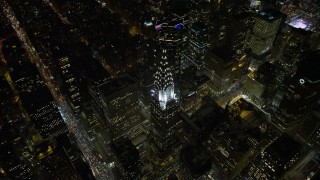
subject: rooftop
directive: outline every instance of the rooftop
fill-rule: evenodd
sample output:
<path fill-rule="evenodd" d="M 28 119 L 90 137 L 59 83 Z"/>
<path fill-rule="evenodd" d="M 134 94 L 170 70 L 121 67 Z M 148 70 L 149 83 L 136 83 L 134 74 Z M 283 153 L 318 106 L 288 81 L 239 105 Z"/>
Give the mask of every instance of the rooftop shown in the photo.
<path fill-rule="evenodd" d="M 320 65 L 320 51 L 316 51 L 307 56 L 306 58 L 302 60 L 298 66 L 297 72 L 295 76 L 299 79 L 304 79 L 310 85 L 315 85 L 319 86 L 320 84 L 320 73 L 319 69 Z"/>
<path fill-rule="evenodd" d="M 101 86 L 100 85 L 100 89 L 103 93 L 103 94 L 107 96 L 107 97 L 115 93 L 116 92 L 121 90 L 128 86 L 136 83 L 130 76 L 126 75 L 125 75 L 121 77 L 112 81 Z"/>
<path fill-rule="evenodd" d="M 191 31 L 192 31 L 198 34 L 199 33 L 206 33 L 208 29 L 206 25 L 204 23 L 198 22 L 194 22 L 196 23 L 193 23 L 191 27 Z"/>
<path fill-rule="evenodd" d="M 296 141 L 288 135 L 286 134 L 284 134 L 270 145 L 266 150 L 273 160 L 274 159 L 280 160 L 279 164 L 280 163 L 287 164 L 295 155 L 299 153 L 302 148 L 301 144 Z"/>
<path fill-rule="evenodd" d="M 25 107 L 28 111 L 33 111 L 41 108 L 47 105 L 52 102 L 53 102 L 53 98 L 50 92 L 47 88 L 48 87 L 40 87 L 35 90 L 29 93 L 25 93 L 20 95 L 23 103 L 24 103 Z"/>
<path fill-rule="evenodd" d="M 279 19 L 284 16 L 284 14 L 276 10 L 269 8 L 271 9 L 267 9 L 262 11 L 257 15 L 261 18 L 269 22 L 272 22 Z"/>
<path fill-rule="evenodd" d="M 190 146 L 188 146 L 184 148 L 181 153 L 181 158 L 184 163 L 190 172 L 194 174 L 195 175 L 202 175 L 204 174 L 211 169 L 212 166 L 211 161 L 203 150 L 198 147 Z"/>

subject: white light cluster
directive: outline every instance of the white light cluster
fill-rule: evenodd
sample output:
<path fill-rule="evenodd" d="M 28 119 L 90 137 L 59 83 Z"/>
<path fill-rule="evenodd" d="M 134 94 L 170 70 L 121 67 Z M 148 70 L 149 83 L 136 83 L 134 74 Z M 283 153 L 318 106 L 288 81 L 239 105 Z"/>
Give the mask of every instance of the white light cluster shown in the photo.
<path fill-rule="evenodd" d="M 167 88 L 159 91 L 158 94 L 159 95 L 158 99 L 160 103 L 161 108 L 163 109 L 167 108 L 166 107 L 167 102 L 173 99 L 175 99 L 174 86 L 172 86 L 174 85 L 170 86 Z"/>
<path fill-rule="evenodd" d="M 158 65 L 157 71 L 154 75 L 155 79 L 154 85 L 155 87 L 155 91 L 158 97 L 158 100 L 162 109 L 165 109 L 166 107 L 167 102 L 173 99 L 175 99 L 174 86 L 173 76 L 172 72 L 171 67 L 168 62 L 167 56 L 167 52 L 166 50 L 162 50 L 161 60 Z"/>

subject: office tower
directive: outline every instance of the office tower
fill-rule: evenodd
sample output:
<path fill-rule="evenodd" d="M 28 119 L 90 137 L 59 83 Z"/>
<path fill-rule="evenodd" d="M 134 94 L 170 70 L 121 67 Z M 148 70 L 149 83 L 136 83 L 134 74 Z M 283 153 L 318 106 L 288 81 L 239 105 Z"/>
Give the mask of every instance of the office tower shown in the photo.
<path fill-rule="evenodd" d="M 63 120 L 50 92 L 44 84 L 37 73 L 37 70 L 32 65 L 24 64 L 20 64 L 20 65 L 13 67 L 12 78 L 14 84 L 19 93 L 20 97 L 25 108 L 29 116 L 37 131 L 41 136 L 43 140 L 51 140 L 60 135 L 67 132 L 67 128 Z M 22 70 L 22 65 L 25 70 Z"/>
<path fill-rule="evenodd" d="M 206 24 L 210 23 L 210 18 L 211 18 L 213 14 L 214 6 L 212 2 L 208 1 L 202 1 L 194 0 L 191 2 L 190 15 L 190 20 L 193 24 L 194 23 L 199 21 L 202 22 Z"/>
<path fill-rule="evenodd" d="M 271 62 L 265 62 L 259 66 L 257 71 L 256 74 L 255 80 L 259 82 L 260 84 L 264 86 L 264 91 L 261 97 L 267 101 L 273 99 L 276 94 L 279 90 L 280 85 L 281 87 L 282 77 L 280 76 L 274 76 L 274 74 L 277 74 L 281 72 L 280 68 L 279 68 L 274 64 L 269 63 Z M 272 84 L 272 86 L 269 85 Z"/>
<path fill-rule="evenodd" d="M 140 106 L 142 116 L 146 119 L 151 119 L 151 108 L 150 93 L 154 93 L 154 87 L 153 83 L 154 83 L 153 71 L 149 70 L 148 70 L 143 73 L 143 74 L 140 81 L 142 81 L 138 84 L 140 84 Z"/>
<path fill-rule="evenodd" d="M 223 0 L 221 1 L 217 1 L 215 2 L 219 12 L 223 14 L 223 16 L 230 16 L 242 13 L 245 11 L 247 11 L 249 8 L 250 2 L 247 0 L 239 1 L 227 0 Z"/>
<path fill-rule="evenodd" d="M 151 10 L 154 14 L 154 15 L 158 14 L 162 14 L 163 12 L 163 7 L 165 4 L 167 0 L 163 1 L 152 0 L 148 0 L 149 7 L 148 5 L 149 8 L 150 6 L 150 12 Z"/>
<path fill-rule="evenodd" d="M 110 145 L 111 150 L 115 155 L 117 160 L 120 165 L 120 170 L 126 179 L 131 180 L 135 179 L 139 179 L 140 176 L 139 169 L 141 165 L 139 154 L 139 152 L 133 144 L 128 138 L 121 137 L 121 138 L 114 140 Z"/>
<path fill-rule="evenodd" d="M 311 49 L 315 51 L 318 50 L 320 50 L 320 29 L 319 27 L 314 31 L 316 32 L 313 32 L 310 39 Z"/>
<path fill-rule="evenodd" d="M 232 59 L 232 54 L 225 49 L 221 48 L 217 48 L 208 52 L 204 60 L 205 63 L 204 74 L 210 78 L 211 82 L 211 87 L 213 91 L 213 92 L 218 94 L 223 92 L 224 91 L 228 90 L 228 89 L 232 83 L 231 79 L 232 75 L 232 67 L 234 63 Z"/>
<path fill-rule="evenodd" d="M 283 179 L 306 179 L 311 178 L 309 179 L 315 180 L 320 178 L 320 173 L 319 169 L 315 168 L 309 168 L 312 167 L 317 167 L 317 159 L 319 159 L 319 156 L 320 154 L 312 149 L 306 151 L 302 153 L 300 157 L 294 165 L 287 171 L 283 177 L 285 178 Z"/>
<path fill-rule="evenodd" d="M 28 133 L 32 132 L 31 127 L 27 120 L 26 114 L 20 109 L 19 105 L 18 96 L 15 96 L 6 78 L 0 77 L 0 97 L 1 101 L 0 106 L 0 172 L 0 176 L 17 179 L 31 179 L 35 178 L 34 165 L 34 153 L 31 147 L 32 147 L 33 143 L 31 142 L 32 138 L 32 134 Z M 4 76 L 8 76 L 7 74 Z"/>
<path fill-rule="evenodd" d="M 27 94 L 21 94 L 21 98 L 32 121 L 35 125 L 35 127 L 41 136 L 43 140 L 51 140 L 60 135 L 68 131 L 66 126 L 60 114 L 59 110 L 50 93 L 49 90 L 45 88 L 40 88 L 31 92 Z M 41 95 L 41 97 L 38 96 Z"/>
<path fill-rule="evenodd" d="M 96 91 L 97 91 L 99 87 L 104 85 L 108 83 L 113 80 L 112 79 L 111 76 L 97 60 L 91 59 L 91 62 L 86 65 L 88 66 L 85 66 L 85 79 L 88 84 L 88 91 L 89 93 L 96 102 L 98 102 L 97 96 L 91 94 Z"/>
<path fill-rule="evenodd" d="M 154 88 L 151 95 L 151 116 L 153 141 L 157 148 L 160 153 L 161 154 L 170 149 L 170 148 L 176 141 L 174 133 L 174 130 L 177 122 L 174 117 L 176 112 L 178 108 L 178 101 L 176 95 L 176 89 L 174 79 L 174 73 L 172 67 L 169 63 L 170 61 L 174 61 L 175 56 L 171 53 L 170 46 L 162 43 L 156 55 L 157 70 L 154 74 Z"/>
<path fill-rule="evenodd" d="M 279 61 L 280 61 L 287 74 L 289 75 L 293 74 L 296 69 L 296 66 L 298 62 L 302 57 L 304 51 L 308 50 L 310 47 L 309 41 L 312 33 L 308 31 L 302 29 L 292 28 L 294 27 L 290 28 L 286 40 L 283 45 L 282 51 L 280 53 Z"/>
<path fill-rule="evenodd" d="M 284 83 L 285 85 L 283 89 L 284 96 L 277 111 L 275 115 L 277 121 L 277 125 L 282 129 L 291 128 L 307 118 L 311 113 L 314 109 L 319 100 L 320 96 L 320 74 L 318 68 L 320 65 L 318 60 L 320 56 L 320 52 L 313 52 L 310 54 L 306 54 L 304 59 L 299 63 L 297 71 L 293 76 L 287 79 Z"/>
<path fill-rule="evenodd" d="M 213 25 L 208 25 L 210 30 L 210 38 L 210 42 L 212 42 L 211 46 L 215 48 L 215 47 L 219 47 L 229 45 L 231 41 L 233 42 L 234 40 L 229 41 L 234 35 L 239 33 L 239 31 L 242 31 L 243 26 L 247 26 L 247 23 L 242 20 L 241 19 L 242 22 L 237 21 L 241 15 L 239 14 L 247 14 L 248 12 L 246 9 L 248 9 L 248 3 L 249 4 L 246 0 L 242 1 L 222 0 L 224 1 L 212 1 L 210 2 L 215 4 L 214 8 L 216 8 L 216 11 L 211 19 L 212 23 L 211 24 Z M 247 6 L 247 8 L 244 8 L 244 6 Z M 234 26 L 240 26 L 238 27 L 234 28 L 236 27 Z M 212 36 L 213 40 L 211 40 Z M 212 26 L 213 30 L 211 28 Z"/>
<path fill-rule="evenodd" d="M 242 12 L 244 13 L 237 14 L 230 17 L 230 23 L 226 31 L 226 42 L 225 47 L 231 52 L 232 52 L 233 56 L 236 60 L 240 60 L 241 57 L 245 55 L 246 45 L 245 47 L 245 42 L 248 37 L 250 29 L 251 29 L 254 22 L 254 18 L 252 13 L 246 12 Z"/>
<path fill-rule="evenodd" d="M 160 157 L 164 157 L 173 149 L 169 149 L 177 142 L 174 132 L 177 121 L 175 117 L 179 105 L 177 91 L 177 87 L 175 83 L 180 75 L 181 49 L 183 45 L 182 32 L 184 29 L 184 19 L 182 19 L 174 15 L 170 16 L 166 16 L 159 18 L 158 25 L 156 25 L 157 37 L 156 42 L 157 44 L 152 53 L 154 53 L 153 57 L 155 70 L 153 88 L 151 91 L 150 100 L 152 138 L 157 152 Z"/>
<path fill-rule="evenodd" d="M 270 63 L 271 62 L 266 62 L 259 66 L 259 67 L 257 71 L 257 74 L 255 79 L 260 83 L 264 85 L 273 84 L 275 79 L 274 74 L 276 71 L 276 67 L 275 65 Z"/>
<path fill-rule="evenodd" d="M 43 143 L 37 146 L 36 145 L 37 157 L 42 168 L 43 174 L 45 174 L 45 178 L 49 179 L 53 179 L 57 177 L 64 179 L 79 179 L 79 177 L 76 171 L 74 164 L 72 164 L 72 160 L 71 159 L 68 155 L 66 149 L 60 144 L 56 147 L 55 148 L 53 144 Z"/>
<path fill-rule="evenodd" d="M 312 145 L 319 146 L 320 144 L 320 118 L 316 113 L 312 113 L 309 116 L 299 128 L 296 134 L 297 134 L 297 137 L 304 142 L 309 144 Z"/>
<path fill-rule="evenodd" d="M 40 134 L 43 140 L 51 140 L 63 133 L 67 132 L 67 128 L 64 122 L 49 90 L 41 79 L 37 69 L 33 64 L 29 63 L 24 50 L 21 46 L 17 38 L 12 38 L 8 43 L 5 55 L 8 60 L 8 65 L 11 69 L 10 76 L 11 74 L 12 85 L 17 92 L 18 99 L 21 98 L 22 104 L 28 114 L 28 116 L 33 124 L 38 133 Z M 13 49 L 9 47 L 15 46 L 17 47 Z"/>
<path fill-rule="evenodd" d="M 187 146 L 181 150 L 181 163 L 183 174 L 186 179 L 197 179 L 209 172 L 212 167 L 212 163 L 210 158 L 208 154 L 200 147 L 191 146 Z"/>
<path fill-rule="evenodd" d="M 279 179 L 284 176 L 286 171 L 288 171 L 297 160 L 303 147 L 300 143 L 293 139 L 288 135 L 284 134 L 273 142 L 256 157 L 252 164 L 248 169 L 248 172 L 241 178 L 256 179 L 273 179 L 271 178 Z"/>
<path fill-rule="evenodd" d="M 91 59 L 90 63 L 87 63 L 84 69 L 85 71 L 85 78 L 87 82 L 89 87 L 88 86 L 89 91 L 88 89 L 89 92 L 98 88 L 103 85 L 106 84 L 112 80 L 111 76 L 102 65 L 102 64 L 97 61 L 98 60 Z M 94 95 L 93 98 L 95 98 Z"/>
<path fill-rule="evenodd" d="M 104 129 L 104 124 L 103 119 L 98 117 L 97 111 L 95 108 L 94 104 L 89 102 L 85 102 L 84 104 L 83 102 L 83 107 L 84 121 L 83 125 L 87 132 L 90 139 L 94 139 L 96 136 L 96 132 L 97 132 L 102 129 Z"/>
<path fill-rule="evenodd" d="M 16 128 L 14 124 L 6 124 L 0 128 L 0 170 L 4 171 L 5 176 L 16 179 L 33 179 L 35 178 L 35 174 L 34 170 L 29 162 L 25 159 L 24 160 L 21 149 L 27 145 L 23 143 L 24 139 L 20 134 L 18 131 L 18 127 L 17 126 Z"/>
<path fill-rule="evenodd" d="M 264 86 L 257 81 L 251 78 L 247 77 L 244 82 L 244 89 L 243 94 L 248 95 L 246 96 L 254 97 L 260 99 L 261 96 L 264 90 Z"/>
<path fill-rule="evenodd" d="M 141 118 L 139 104 L 139 90 L 137 82 L 128 75 L 123 76 L 118 78 L 95 89 L 90 91 L 91 95 L 95 97 L 95 101 L 98 106 L 101 110 L 111 130 L 117 138 L 118 137 L 126 135 L 132 138 L 139 134 L 138 130 L 141 123 Z"/>
<path fill-rule="evenodd" d="M 283 14 L 275 10 L 271 9 L 267 9 L 262 11 L 257 15 L 251 34 L 251 36 L 249 42 L 249 46 L 252 50 L 253 53 L 255 57 L 260 59 L 261 58 L 265 57 L 269 54 L 270 54 L 273 44 L 277 35 L 278 30 L 281 24 L 283 16 L 285 16 Z"/>
<path fill-rule="evenodd" d="M 180 17 L 173 14 L 174 15 L 170 15 L 159 18 L 157 21 L 155 28 L 157 34 L 156 39 L 157 46 L 160 46 L 161 48 L 165 47 L 168 58 L 170 57 L 172 58 L 167 61 L 169 63 L 168 65 L 170 66 L 172 71 L 173 75 L 174 78 L 178 77 L 180 74 L 181 52 L 185 44 L 182 33 L 185 31 L 185 19 Z M 154 50 L 156 51 L 159 50 L 158 47 Z"/>
<path fill-rule="evenodd" d="M 85 161 L 83 160 L 83 156 L 81 152 L 71 142 L 68 135 L 65 134 L 60 136 L 51 142 L 45 142 L 35 146 L 36 156 L 39 167 L 37 168 L 41 169 L 41 174 L 38 174 L 40 179 L 54 179 L 58 177 L 61 179 L 92 179 L 93 177 L 92 173 Z"/>
<path fill-rule="evenodd" d="M 81 104 L 82 100 L 79 89 L 79 84 L 78 79 L 74 74 L 73 70 L 71 66 L 69 58 L 66 56 L 59 58 L 58 61 L 61 73 L 63 83 L 65 88 L 69 103 L 73 111 L 77 114 L 79 114 L 81 110 Z"/>
<path fill-rule="evenodd" d="M 248 12 L 248 11 L 250 7 L 250 0 L 237 1 L 229 0 L 223 0 L 221 1 L 214 1 L 215 4 L 218 9 L 219 13 L 225 14 L 223 15 L 226 16 L 230 16 L 240 14 L 244 12 Z"/>
<path fill-rule="evenodd" d="M 164 14 L 165 14 L 182 17 L 187 17 L 189 13 L 191 3 L 190 1 L 180 0 L 165 0 L 167 1 L 165 5 L 165 10 Z"/>
<path fill-rule="evenodd" d="M 30 179 L 34 178 L 35 173 L 31 163 L 30 162 L 34 161 L 34 155 L 31 149 L 27 148 L 32 146 L 30 141 L 31 137 L 28 133 L 29 127 L 26 118 L 20 109 L 17 101 L 13 101 L 14 99 L 17 100 L 12 91 L 10 86 L 3 77 L 0 77 L 0 97 L 1 101 L 0 106 L 0 172 L 0 178 L 1 176 L 18 179 Z"/>
<path fill-rule="evenodd" d="M 203 105 L 202 100 L 204 97 L 210 94 L 210 90 L 209 83 L 210 85 L 210 80 L 207 76 L 203 75 L 199 76 L 196 75 L 196 71 L 195 69 L 187 68 L 182 75 L 179 88 L 180 88 L 180 107 L 182 111 L 189 115 L 193 114 L 196 111 Z"/>
<path fill-rule="evenodd" d="M 208 38 L 208 30 L 206 25 L 200 22 L 197 22 L 192 24 L 187 37 L 188 39 L 188 46 L 186 51 L 182 54 L 181 61 L 181 68 L 184 69 L 190 66 L 195 66 L 197 69 L 197 74 L 202 73 L 202 71 L 204 64 L 203 60 L 209 47 L 208 42 L 207 44 Z"/>
<path fill-rule="evenodd" d="M 189 116 L 183 112 L 179 113 L 179 115 L 182 119 L 190 128 L 197 136 L 199 138 L 198 141 L 202 141 L 207 139 L 214 129 L 223 123 L 224 119 L 224 113 L 223 109 L 218 106 L 209 96 L 205 96 L 202 100 L 202 104 L 203 104 L 199 109 L 190 116 Z"/>
<path fill-rule="evenodd" d="M 34 89 L 30 92 L 26 93 L 21 93 L 20 96 L 23 104 L 28 113 L 33 124 L 34 124 L 37 131 L 41 136 L 44 141 L 53 139 L 61 134 L 66 133 L 67 129 L 65 124 L 55 103 L 49 91 L 46 87 L 38 87 L 40 88 Z"/>

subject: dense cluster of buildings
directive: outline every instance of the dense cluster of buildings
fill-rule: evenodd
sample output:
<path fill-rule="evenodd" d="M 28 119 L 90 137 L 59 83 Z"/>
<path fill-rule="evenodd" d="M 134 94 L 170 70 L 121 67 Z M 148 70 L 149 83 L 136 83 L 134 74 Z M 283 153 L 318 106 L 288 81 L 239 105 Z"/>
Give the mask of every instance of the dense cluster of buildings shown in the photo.
<path fill-rule="evenodd" d="M 129 2 L 122 0 L 56 0 L 24 2 L 17 0 L 1 0 L 0 5 L 0 121 L 0 177 L 11 179 L 164 179 L 172 180 L 193 179 L 316 179 L 320 177 L 320 46 L 319 1 L 313 0 L 289 1 L 246 0 L 242 1 L 224 0 L 217 1 L 197 0 L 133 0 Z"/>

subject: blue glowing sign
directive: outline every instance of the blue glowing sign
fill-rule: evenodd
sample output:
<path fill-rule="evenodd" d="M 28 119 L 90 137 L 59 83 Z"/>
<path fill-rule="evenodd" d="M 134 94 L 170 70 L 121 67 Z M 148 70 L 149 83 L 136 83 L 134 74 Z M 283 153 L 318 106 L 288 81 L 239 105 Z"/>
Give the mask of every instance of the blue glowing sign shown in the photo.
<path fill-rule="evenodd" d="M 183 29 L 184 26 L 181 24 L 177 24 L 176 23 L 175 28 L 180 30 Z"/>

